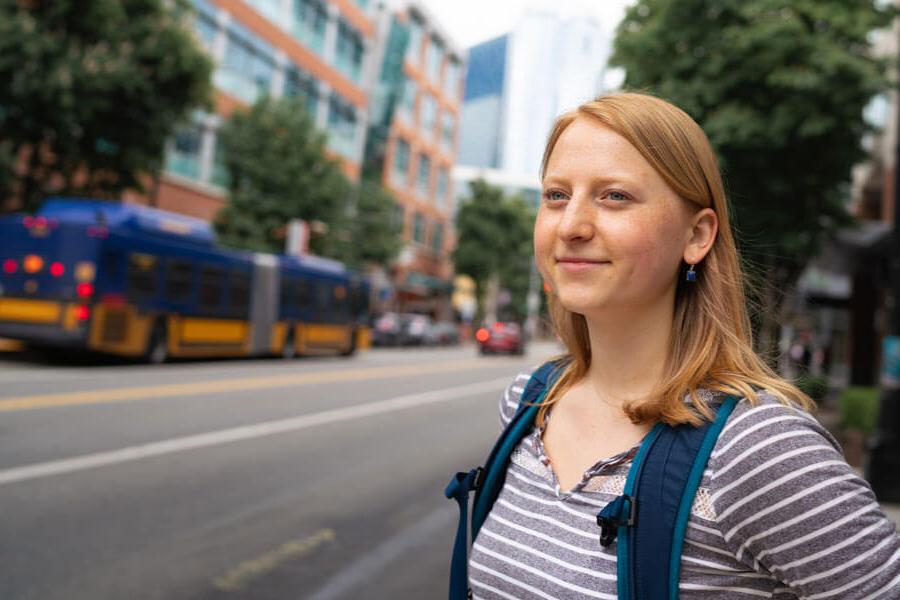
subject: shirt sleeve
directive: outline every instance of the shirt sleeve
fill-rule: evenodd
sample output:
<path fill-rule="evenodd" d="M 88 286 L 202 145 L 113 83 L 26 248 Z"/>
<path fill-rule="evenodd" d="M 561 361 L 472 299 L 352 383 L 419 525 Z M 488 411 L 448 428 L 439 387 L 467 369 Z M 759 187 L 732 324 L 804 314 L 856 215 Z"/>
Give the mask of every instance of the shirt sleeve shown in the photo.
<path fill-rule="evenodd" d="M 900 598 L 900 538 L 893 523 L 883 514 L 869 485 L 845 462 L 837 442 L 810 414 L 782 404 L 771 396 L 763 395 L 757 407 L 743 401 L 728 420 L 711 457 L 711 500 L 721 532 L 737 559 L 777 579 L 799 596 L 811 600 L 825 599 L 846 600 L 884 598 Z"/>
<path fill-rule="evenodd" d="M 506 388 L 500 400 L 499 410 L 500 418 L 500 430 L 503 431 L 514 415 L 518 407 L 521 396 L 534 369 L 529 369 L 519 373 Z"/>

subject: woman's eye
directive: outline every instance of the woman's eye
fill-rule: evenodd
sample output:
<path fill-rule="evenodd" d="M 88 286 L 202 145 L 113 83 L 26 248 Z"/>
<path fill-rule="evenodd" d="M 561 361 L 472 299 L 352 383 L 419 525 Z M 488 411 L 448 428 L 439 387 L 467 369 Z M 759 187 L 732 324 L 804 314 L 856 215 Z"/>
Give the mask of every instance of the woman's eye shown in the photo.
<path fill-rule="evenodd" d="M 559 201 L 566 200 L 566 195 L 562 192 L 558 190 L 549 190 L 544 193 L 544 198 L 549 201 Z"/>
<path fill-rule="evenodd" d="M 605 196 L 610 199 L 619 202 L 628 200 L 630 198 L 622 192 L 614 191 L 608 191 Z"/>

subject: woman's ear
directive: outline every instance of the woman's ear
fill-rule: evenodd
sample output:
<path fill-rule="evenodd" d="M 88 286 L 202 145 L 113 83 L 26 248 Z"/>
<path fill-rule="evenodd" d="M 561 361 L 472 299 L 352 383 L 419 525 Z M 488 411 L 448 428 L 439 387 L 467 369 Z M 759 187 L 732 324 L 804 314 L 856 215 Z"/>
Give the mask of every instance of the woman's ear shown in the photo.
<path fill-rule="evenodd" d="M 690 223 L 691 228 L 688 234 L 688 241 L 683 254 L 684 261 L 692 265 L 701 262 L 710 250 L 716 238 L 718 230 L 718 219 L 716 213 L 710 208 L 704 208 L 692 215 Z"/>

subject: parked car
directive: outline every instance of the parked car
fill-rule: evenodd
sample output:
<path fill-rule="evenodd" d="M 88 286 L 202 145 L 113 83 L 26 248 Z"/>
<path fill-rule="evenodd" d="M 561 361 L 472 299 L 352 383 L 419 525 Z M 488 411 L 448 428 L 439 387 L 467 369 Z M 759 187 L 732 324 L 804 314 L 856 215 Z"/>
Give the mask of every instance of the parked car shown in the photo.
<path fill-rule="evenodd" d="M 436 345 L 456 345 L 460 343 L 460 338 L 459 327 L 456 323 L 449 321 L 440 321 L 433 324 L 431 336 Z"/>
<path fill-rule="evenodd" d="M 397 313 L 389 312 L 381 315 L 375 319 L 372 329 L 372 344 L 376 346 L 393 346 L 400 345 L 402 341 L 403 328 L 400 316 Z"/>
<path fill-rule="evenodd" d="M 498 322 L 488 327 L 480 327 L 476 333 L 476 340 L 479 344 L 479 350 L 481 354 L 491 354 L 502 353 L 520 355 L 524 354 L 525 344 L 521 328 L 517 322 Z"/>
<path fill-rule="evenodd" d="M 433 325 L 433 320 L 428 315 L 412 314 L 401 314 L 400 318 L 402 330 L 401 337 L 401 344 L 406 345 L 426 345 L 429 343 L 430 335 Z"/>

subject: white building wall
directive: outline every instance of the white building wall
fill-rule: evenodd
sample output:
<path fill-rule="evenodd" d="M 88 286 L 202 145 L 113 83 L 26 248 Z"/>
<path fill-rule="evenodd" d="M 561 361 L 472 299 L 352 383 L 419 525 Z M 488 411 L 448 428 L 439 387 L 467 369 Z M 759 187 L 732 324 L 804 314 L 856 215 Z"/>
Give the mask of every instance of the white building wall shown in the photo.
<path fill-rule="evenodd" d="M 610 42 L 596 22 L 585 19 L 563 19 L 551 14 L 533 13 L 523 17 L 515 26 L 510 36 L 508 52 L 499 148 L 501 170 L 520 176 L 538 177 L 543 150 L 549 130 L 558 115 L 597 95 L 601 90 L 601 84 L 610 50 Z"/>

